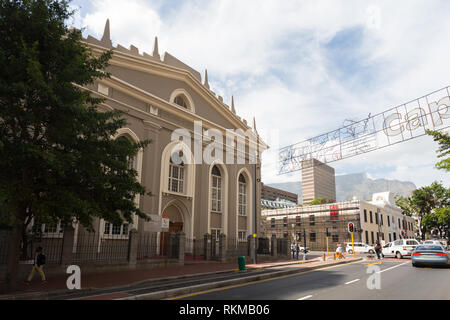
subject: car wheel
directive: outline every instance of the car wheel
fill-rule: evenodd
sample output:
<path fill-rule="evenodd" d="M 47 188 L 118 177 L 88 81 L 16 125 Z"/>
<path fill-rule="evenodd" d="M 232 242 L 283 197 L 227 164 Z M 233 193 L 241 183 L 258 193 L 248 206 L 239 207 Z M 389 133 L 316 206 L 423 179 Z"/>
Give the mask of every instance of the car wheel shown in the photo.
<path fill-rule="evenodd" d="M 353 252 L 351 249 L 347 252 L 350 254 L 354 253 Z"/>
<path fill-rule="evenodd" d="M 375 252 L 373 250 L 369 250 L 369 254 L 374 254 Z"/>
<path fill-rule="evenodd" d="M 397 260 L 398 259 L 402 259 L 403 257 L 400 252 L 397 252 L 396 255 Z"/>
<path fill-rule="evenodd" d="M 414 263 L 412 263 L 413 268 L 414 267 L 416 267 L 418 266 Z"/>

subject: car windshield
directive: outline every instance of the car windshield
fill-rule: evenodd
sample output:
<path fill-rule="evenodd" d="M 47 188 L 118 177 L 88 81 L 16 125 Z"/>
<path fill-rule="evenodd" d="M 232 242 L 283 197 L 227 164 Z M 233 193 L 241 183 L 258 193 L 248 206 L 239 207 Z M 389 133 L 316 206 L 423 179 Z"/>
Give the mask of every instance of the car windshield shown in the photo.
<path fill-rule="evenodd" d="M 417 246 L 415 251 L 444 251 L 443 248 L 443 247 L 436 245 L 429 245 L 427 246 Z"/>

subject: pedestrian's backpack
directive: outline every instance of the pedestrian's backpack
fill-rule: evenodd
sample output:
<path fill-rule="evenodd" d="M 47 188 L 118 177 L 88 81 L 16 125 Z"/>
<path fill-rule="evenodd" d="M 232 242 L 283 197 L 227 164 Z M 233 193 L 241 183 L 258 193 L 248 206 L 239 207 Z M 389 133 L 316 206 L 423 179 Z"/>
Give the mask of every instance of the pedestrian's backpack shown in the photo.
<path fill-rule="evenodd" d="M 46 256 L 44 254 L 40 254 L 40 259 L 41 265 L 47 264 L 46 263 Z"/>

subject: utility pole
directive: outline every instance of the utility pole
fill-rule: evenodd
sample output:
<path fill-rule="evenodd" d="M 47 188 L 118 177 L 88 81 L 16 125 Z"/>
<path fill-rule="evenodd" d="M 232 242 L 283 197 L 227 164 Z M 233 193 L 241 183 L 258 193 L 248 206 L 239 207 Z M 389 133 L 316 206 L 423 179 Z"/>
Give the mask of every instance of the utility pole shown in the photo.
<path fill-rule="evenodd" d="M 304 228 L 303 230 L 304 246 L 303 260 L 305 261 L 306 259 L 306 253 L 307 249 L 306 242 L 306 232 Z"/>

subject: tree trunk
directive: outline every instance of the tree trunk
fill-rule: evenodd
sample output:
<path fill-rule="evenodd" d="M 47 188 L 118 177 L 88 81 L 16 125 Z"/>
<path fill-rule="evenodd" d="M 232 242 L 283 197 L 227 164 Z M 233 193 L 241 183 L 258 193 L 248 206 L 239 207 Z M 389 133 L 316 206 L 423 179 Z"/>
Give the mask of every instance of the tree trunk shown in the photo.
<path fill-rule="evenodd" d="M 20 248 L 22 232 L 22 225 L 17 225 L 13 227 L 12 234 L 9 245 L 8 252 L 7 266 L 6 281 L 7 289 L 8 291 L 12 290 L 16 287 L 17 283 L 17 274 L 19 262 L 20 252 Z"/>

